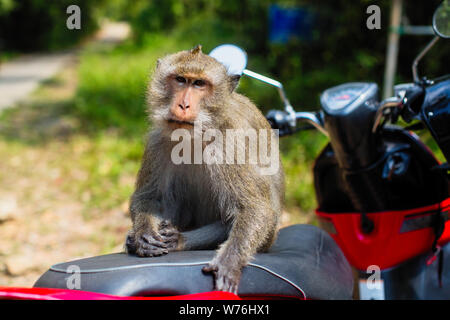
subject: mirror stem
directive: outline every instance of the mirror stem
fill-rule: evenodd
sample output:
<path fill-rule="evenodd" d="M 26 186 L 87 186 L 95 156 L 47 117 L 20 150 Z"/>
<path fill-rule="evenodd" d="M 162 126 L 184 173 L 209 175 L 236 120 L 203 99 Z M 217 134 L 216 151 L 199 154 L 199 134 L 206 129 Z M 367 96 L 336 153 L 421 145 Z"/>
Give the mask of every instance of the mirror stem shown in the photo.
<path fill-rule="evenodd" d="M 243 70 L 243 74 L 266 83 L 273 86 L 277 88 L 279 92 L 279 94 L 283 102 L 285 107 L 285 111 L 289 114 L 289 124 L 293 127 L 297 126 L 296 125 L 296 115 L 295 111 L 286 96 L 283 86 L 279 81 L 275 80 L 254 72 L 247 69 Z"/>
<path fill-rule="evenodd" d="M 436 35 L 427 45 L 417 56 L 413 62 L 412 68 L 413 78 L 415 83 L 419 83 L 420 81 L 418 73 L 417 68 L 419 62 L 423 57 L 439 39 L 438 35 L 437 37 Z"/>

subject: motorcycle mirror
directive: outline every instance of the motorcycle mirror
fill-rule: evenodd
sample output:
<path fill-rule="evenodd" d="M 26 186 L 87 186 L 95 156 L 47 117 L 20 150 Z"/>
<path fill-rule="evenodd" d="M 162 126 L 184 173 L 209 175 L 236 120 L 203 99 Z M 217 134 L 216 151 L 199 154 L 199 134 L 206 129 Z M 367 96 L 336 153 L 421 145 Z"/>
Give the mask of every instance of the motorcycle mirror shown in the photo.
<path fill-rule="evenodd" d="M 209 55 L 217 60 L 223 64 L 227 69 L 228 74 L 233 75 L 241 75 L 245 69 L 247 64 L 247 55 L 244 50 L 234 45 L 230 44 L 224 44 L 215 48 L 211 51 Z"/>
<path fill-rule="evenodd" d="M 444 38 L 450 38 L 450 0 L 444 0 L 439 6 L 434 13 L 433 18 L 432 24 L 434 31 L 439 37 Z"/>

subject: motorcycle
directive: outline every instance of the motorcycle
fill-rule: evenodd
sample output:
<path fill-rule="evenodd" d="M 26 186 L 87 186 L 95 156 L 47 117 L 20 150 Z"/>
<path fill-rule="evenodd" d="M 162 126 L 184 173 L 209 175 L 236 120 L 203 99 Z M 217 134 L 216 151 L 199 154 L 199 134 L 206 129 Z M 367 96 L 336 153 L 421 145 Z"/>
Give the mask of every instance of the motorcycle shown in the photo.
<path fill-rule="evenodd" d="M 285 111 L 273 110 L 268 112 L 267 117 L 273 128 L 280 130 L 280 136 L 289 135 L 298 131 L 297 122 L 306 122 L 329 137 L 329 142 L 316 159 L 313 170 L 315 191 L 318 202 L 317 216 L 321 225 L 335 240 L 358 275 L 360 299 L 450 299 L 450 224 L 449 220 L 450 204 L 449 192 L 450 181 L 450 74 L 436 79 L 419 78 L 417 64 L 440 38 L 450 38 L 450 3 L 445 0 L 433 14 L 433 28 L 436 35 L 414 61 L 412 67 L 414 83 L 401 84 L 394 87 L 395 95 L 380 102 L 378 98 L 378 86 L 374 83 L 347 83 L 325 90 L 320 97 L 321 107 L 320 112 L 295 112 L 286 97 L 281 84 L 244 70 L 244 74 L 278 87 L 285 105 Z M 442 164 L 436 159 L 430 150 L 411 130 L 427 127 L 448 162 Z M 405 128 L 394 125 L 400 118 L 407 123 L 416 122 Z"/>
<path fill-rule="evenodd" d="M 321 110 L 316 112 L 296 112 L 290 103 L 280 82 L 246 69 L 247 57 L 243 50 L 233 45 L 221 45 L 209 54 L 227 66 L 229 74 L 241 74 L 261 81 L 278 88 L 285 110 L 270 110 L 266 116 L 272 127 L 278 131 L 280 137 L 313 128 L 317 129 L 329 138 L 329 142 L 317 157 L 313 168 L 315 189 L 318 205 L 316 212 L 321 228 L 310 225 L 294 225 L 281 229 L 276 241 L 267 253 L 258 253 L 243 271 L 238 294 L 214 292 L 212 277 L 202 273 L 201 269 L 213 258 L 215 252 L 208 250 L 171 253 L 162 257 L 140 258 L 123 253 L 117 253 L 62 263 L 53 266 L 37 280 L 33 288 L 0 288 L 0 298 L 37 299 L 274 299 L 442 299 L 450 298 L 450 195 L 450 164 L 439 162 L 430 150 L 412 131 L 423 126 L 429 130 L 446 159 L 450 160 L 450 75 L 435 79 L 419 78 L 417 64 L 440 38 L 450 38 L 450 2 L 444 1 L 433 14 L 433 26 L 436 36 L 414 61 L 412 68 L 414 83 L 395 85 L 395 95 L 380 102 L 376 83 L 352 82 L 328 89 L 320 96 Z M 403 127 L 396 125 L 400 117 L 411 126 Z M 303 121 L 308 125 L 298 127 Z"/>

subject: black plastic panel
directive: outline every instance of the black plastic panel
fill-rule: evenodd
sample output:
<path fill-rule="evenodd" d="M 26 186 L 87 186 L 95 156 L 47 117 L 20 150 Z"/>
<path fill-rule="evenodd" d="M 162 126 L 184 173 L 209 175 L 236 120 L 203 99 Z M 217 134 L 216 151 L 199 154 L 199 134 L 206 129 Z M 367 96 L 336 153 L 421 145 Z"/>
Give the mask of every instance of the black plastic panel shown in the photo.
<path fill-rule="evenodd" d="M 449 163 L 450 161 L 450 80 L 447 80 L 427 88 L 422 111 L 422 117 L 446 158 Z"/>

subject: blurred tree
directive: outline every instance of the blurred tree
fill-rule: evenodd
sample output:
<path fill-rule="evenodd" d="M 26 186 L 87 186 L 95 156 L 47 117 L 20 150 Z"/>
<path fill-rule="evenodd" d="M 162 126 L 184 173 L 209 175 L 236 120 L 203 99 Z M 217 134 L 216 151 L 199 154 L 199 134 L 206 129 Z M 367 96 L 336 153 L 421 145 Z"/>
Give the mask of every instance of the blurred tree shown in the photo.
<path fill-rule="evenodd" d="M 14 1 L 12 0 L 0 0 L 0 16 L 3 15 L 4 15 L 10 11 L 14 8 Z"/>
<path fill-rule="evenodd" d="M 62 48 L 76 44 L 80 39 L 93 31 L 96 27 L 96 21 L 94 18 L 94 9 L 102 4 L 105 1 L 73 0 L 61 0 L 57 1 L 35 0 L 0 0 L 0 49 L 11 51 L 19 51 L 23 52 L 30 51 Z M 78 5 L 81 9 L 81 30 L 69 30 L 66 26 L 66 20 L 68 16 L 65 9 L 72 4 Z"/>

